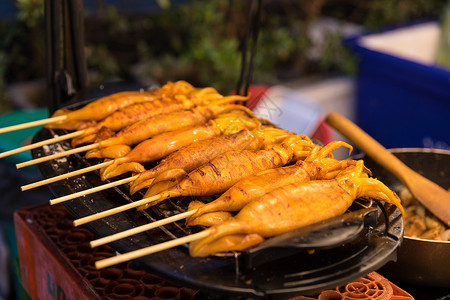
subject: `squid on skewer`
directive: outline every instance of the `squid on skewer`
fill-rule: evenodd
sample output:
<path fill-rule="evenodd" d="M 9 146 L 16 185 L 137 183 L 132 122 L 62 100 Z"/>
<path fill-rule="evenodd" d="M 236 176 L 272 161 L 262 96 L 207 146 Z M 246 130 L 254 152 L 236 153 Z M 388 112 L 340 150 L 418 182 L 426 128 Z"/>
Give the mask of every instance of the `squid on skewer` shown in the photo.
<path fill-rule="evenodd" d="M 146 205 L 140 208 L 145 209 L 150 205 L 154 205 L 166 199 L 175 197 L 186 196 L 207 196 L 222 193 L 239 181 L 249 176 L 262 171 L 283 166 L 289 163 L 306 157 L 314 146 L 314 144 L 308 137 L 301 135 L 294 135 L 286 138 L 279 143 L 269 146 L 262 150 L 243 150 L 229 151 L 222 154 L 181 178 L 179 182 L 159 182 L 148 189 L 144 197 L 149 199 L 153 196 L 158 197 Z"/>
<path fill-rule="evenodd" d="M 244 117 L 238 112 L 229 113 L 220 116 L 206 124 L 191 127 L 159 135 L 139 146 L 137 150 L 147 152 L 146 156 L 138 158 L 143 161 L 148 160 L 158 160 L 175 151 L 181 148 L 192 144 L 195 147 L 196 142 L 223 134 L 225 135 L 237 132 L 244 128 L 259 128 L 261 124 L 259 120 L 245 117 L 246 107 L 239 106 L 245 108 Z M 119 158 L 126 155 L 130 152 L 131 148 L 127 145 L 115 145 L 93 153 L 88 152 L 87 157 L 94 157 L 94 154 L 98 157 L 106 158 L 103 163 L 52 178 L 46 179 L 23 187 L 21 188 L 28 189 L 40 186 L 94 170 L 104 168 L 118 161 L 109 158 Z M 264 144 L 270 143 L 288 134 L 293 134 L 280 129 L 265 126 L 261 133 L 258 132 L 258 136 L 263 136 Z M 130 161 L 119 167 L 114 169 L 108 176 L 113 177 L 131 171 L 139 174 L 146 170 L 140 163 L 131 161 L 129 156 Z M 126 180 L 111 183 L 88 190 L 86 190 L 86 194 L 92 193 L 122 184 L 131 182 L 136 179 L 138 175 L 134 175 Z M 209 157 L 219 149 L 213 149 L 209 152 L 204 149 L 196 149 L 203 153 L 204 157 Z M 222 142 L 234 142 L 239 141 L 244 142 L 240 139 L 226 139 Z M 63 199 L 69 200 L 75 198 L 75 193 L 72 197 L 64 196 Z M 185 161 L 189 158 L 181 158 L 178 163 Z M 139 151 L 134 151 L 134 155 L 139 156 Z M 52 157 L 39 158 L 38 160 L 49 159 Z M 177 154 L 172 158 L 177 160 Z M 115 142 L 121 141 L 114 138 Z M 179 165 L 180 168 L 187 165 Z M 238 146 L 229 145 L 233 147 L 240 147 Z M 266 120 L 261 120 L 265 124 Z"/>
<path fill-rule="evenodd" d="M 229 151 L 241 150 L 245 149 L 250 150 L 254 150 L 261 149 L 280 140 L 285 138 L 293 133 L 281 129 L 270 127 L 264 127 L 251 131 L 246 129 L 234 134 L 216 136 L 205 140 L 198 141 L 182 148 L 160 161 L 156 166 L 140 174 L 130 185 L 130 193 L 133 194 L 141 189 L 149 187 L 153 183 L 159 181 L 170 180 L 175 182 L 180 177 L 185 175 L 196 168 L 205 164 L 219 155 Z"/>
<path fill-rule="evenodd" d="M 229 151 L 218 156 L 209 162 L 196 169 L 183 177 L 178 184 L 174 185 L 169 181 L 169 187 L 162 192 L 154 195 L 155 191 L 161 189 L 158 181 L 158 185 L 150 187 L 142 200 L 136 201 L 121 207 L 118 207 L 89 216 L 74 221 L 74 224 L 80 225 L 89 222 L 136 207 L 140 209 L 146 209 L 149 205 L 154 205 L 164 200 L 175 197 L 190 196 L 205 196 L 218 194 L 225 191 L 237 182 L 244 178 L 264 170 L 275 168 L 300 159 L 304 159 L 315 145 L 308 137 L 300 135 L 288 136 L 284 141 L 269 147 L 265 150 L 247 150 Z"/>
<path fill-rule="evenodd" d="M 211 202 L 204 204 L 199 201 L 192 201 L 189 205 L 189 211 L 195 210 L 194 214 L 187 219 L 187 225 L 201 225 L 210 226 L 212 218 L 215 225 L 220 219 L 230 216 L 224 212 L 234 211 L 238 211 L 248 203 L 279 187 L 292 183 L 302 182 L 321 179 L 331 179 L 335 177 L 337 172 L 355 163 L 353 160 L 337 160 L 332 157 L 332 151 L 341 146 L 349 148 L 351 153 L 352 147 L 348 144 L 341 141 L 334 141 L 323 147 L 316 145 L 306 159 L 297 161 L 296 164 L 273 169 L 266 170 L 248 177 L 238 182 L 226 191 L 218 198 Z"/>
<path fill-rule="evenodd" d="M 96 143 L 56 153 L 18 164 L 18 168 L 66 156 L 73 154 L 88 151 L 85 158 L 116 158 L 124 156 L 131 151 L 131 146 L 151 137 L 164 133 L 174 131 L 198 124 L 204 123 L 215 115 L 229 111 L 236 114 L 240 114 L 257 119 L 255 115 L 245 106 L 228 104 L 230 105 L 212 105 L 199 107 L 186 111 L 180 111 L 175 113 L 159 115 L 144 121 L 139 122 L 124 129 L 115 136 L 100 141 Z"/>
<path fill-rule="evenodd" d="M 194 88 L 186 83 L 177 83 L 164 86 L 175 86 L 179 88 L 162 88 L 158 90 L 150 92 L 124 92 L 111 95 L 93 102 L 78 110 L 74 111 L 67 111 L 67 116 L 63 114 L 61 109 L 59 113 L 62 115 L 53 118 L 37 121 L 40 124 L 48 124 L 47 128 L 78 129 L 76 131 L 2 153 L 0 153 L 0 157 L 4 157 L 35 148 L 65 140 L 72 139 L 72 147 L 82 144 L 103 140 L 110 137 L 117 131 L 139 121 L 164 113 L 168 113 L 192 108 L 200 105 L 213 104 L 218 105 L 237 100 L 245 101 L 247 97 L 237 96 L 235 95 L 227 97 L 222 96 L 213 88 Z M 0 129 L 0 132 L 6 132 L 34 126 L 36 122 L 32 122 Z M 95 109 L 98 113 L 93 120 L 75 119 L 82 117 L 76 115 L 84 115 L 83 119 L 92 114 Z M 127 100 L 131 100 L 124 95 L 132 94 L 136 96 L 135 103 L 127 103 Z M 64 123 L 69 115 L 75 120 Z M 189 85 L 191 88 L 185 88 L 185 92 L 181 87 Z M 110 100 L 114 102 L 113 105 L 107 105 Z M 33 164 L 35 162 L 30 162 L 25 165 Z M 64 121 L 55 123 L 60 119 Z M 107 113 L 111 113 L 104 118 L 103 118 Z M 152 92 L 152 97 L 148 96 Z M 121 109 L 114 111 L 118 107 Z M 192 90 L 187 93 L 188 89 Z M 113 101 L 114 97 L 118 98 Z M 123 104 L 125 107 L 120 108 Z"/>
<path fill-rule="evenodd" d="M 102 238 L 94 242 L 93 245 L 99 245 L 158 227 L 183 219 L 187 219 L 187 226 L 193 226 L 199 225 L 209 227 L 218 225 L 233 216 L 229 211 L 238 211 L 248 203 L 265 194 L 281 186 L 296 182 L 303 182 L 311 180 L 324 179 L 331 179 L 335 177 L 338 172 L 357 162 L 353 160 L 337 160 L 333 158 L 331 152 L 335 149 L 341 146 L 348 147 L 351 151 L 352 147 L 345 142 L 337 141 L 330 143 L 323 148 L 318 145 L 314 146 L 311 152 L 305 160 L 300 160 L 294 165 L 271 169 L 249 176 L 239 181 L 234 185 L 223 193 L 214 201 L 204 204 L 199 201 L 191 201 L 188 211 L 154 222 L 136 227 L 109 237 Z"/>
<path fill-rule="evenodd" d="M 360 197 L 367 197 L 387 202 L 397 206 L 404 216 L 404 210 L 397 195 L 381 182 L 373 178 L 369 178 L 362 161 L 358 161 L 356 165 L 344 169 L 333 180 L 316 180 L 289 184 L 276 189 L 249 203 L 242 208 L 237 215 L 216 226 L 209 228 L 207 236 L 191 243 L 189 250 L 191 255 L 197 257 L 204 257 L 214 253 L 245 249 L 261 242 L 266 238 L 274 236 L 324 220 L 344 213 L 350 207 L 354 200 Z"/>
<path fill-rule="evenodd" d="M 192 126 L 203 124 L 209 120 L 220 115 L 233 111 L 241 111 L 249 117 L 255 117 L 253 113 L 247 108 L 243 106 L 230 104 L 226 105 L 214 105 L 200 106 L 189 110 L 185 110 L 166 114 L 161 114 L 148 119 L 140 121 L 132 125 L 127 127 L 120 131 L 115 135 L 105 139 L 97 141 L 97 148 L 93 149 L 86 153 L 86 158 L 103 158 L 101 149 L 123 145 L 132 146 L 157 135 L 178 130 Z"/>
<path fill-rule="evenodd" d="M 195 87 L 184 81 L 179 81 L 174 83 L 169 82 L 162 87 L 158 89 L 150 91 L 130 91 L 115 93 L 105 97 L 96 100 L 77 110 L 61 109 L 57 110 L 52 116 L 53 117 L 65 116 L 64 120 L 45 125 L 48 128 L 72 130 L 77 130 L 84 121 L 100 121 L 119 109 L 123 108 L 132 104 L 145 102 L 157 99 L 161 97 L 177 94 L 186 93 L 192 91 Z"/>
<path fill-rule="evenodd" d="M 245 128 L 253 129 L 261 127 L 261 120 L 247 117 L 239 113 L 231 112 L 210 120 L 204 124 L 161 134 L 140 143 L 124 156 L 118 157 L 116 152 L 108 152 L 111 148 L 106 148 L 101 150 L 102 157 L 116 157 L 110 165 L 101 170 L 102 181 L 122 174 L 128 172 L 142 173 L 146 170 L 141 164 L 159 160 L 179 149 L 192 143 L 219 135 L 226 134 L 235 133 Z"/>
<path fill-rule="evenodd" d="M 216 136 L 208 139 L 195 142 L 172 153 L 161 161 L 153 168 L 142 173 L 76 193 L 58 198 L 49 201 L 53 204 L 73 199 L 79 196 L 83 196 L 127 183 L 137 181 L 136 185 L 132 186 L 130 189 L 131 194 L 138 190 L 151 185 L 157 175 L 156 182 L 160 181 L 167 182 L 176 182 L 177 178 L 183 177 L 189 172 L 206 163 L 220 154 L 233 150 L 241 149 L 260 149 L 279 140 L 293 134 L 284 130 L 270 127 L 264 128 L 250 132 L 247 128 L 234 134 Z"/>
<path fill-rule="evenodd" d="M 121 109 L 111 114 L 100 122 L 86 122 L 77 129 L 83 131 L 82 135 L 72 140 L 72 147 L 86 143 L 91 143 L 97 140 L 106 138 L 111 136 L 116 132 L 140 121 L 147 120 L 158 115 L 192 109 L 199 106 L 203 106 L 206 111 L 212 105 L 211 110 L 216 109 L 222 104 L 230 103 L 237 100 L 244 101 L 248 98 L 237 95 L 224 97 L 217 93 L 212 94 L 204 93 L 209 91 L 207 88 L 202 90 L 196 90 L 186 95 L 175 95 L 170 97 L 166 97 L 147 102 L 134 104 Z"/>

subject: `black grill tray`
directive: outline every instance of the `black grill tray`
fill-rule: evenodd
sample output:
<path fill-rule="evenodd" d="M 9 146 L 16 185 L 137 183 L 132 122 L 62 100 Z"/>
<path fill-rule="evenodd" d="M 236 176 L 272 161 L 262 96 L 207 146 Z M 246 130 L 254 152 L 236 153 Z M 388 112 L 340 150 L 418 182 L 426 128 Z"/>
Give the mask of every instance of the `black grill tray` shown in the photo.
<path fill-rule="evenodd" d="M 396 251 L 402 241 L 403 229 L 403 221 L 397 208 L 387 204 L 383 207 L 389 220 L 387 230 L 381 207 L 376 207 L 376 217 L 364 210 L 364 214 L 358 214 L 355 220 L 357 229 L 349 225 L 354 230 L 352 238 L 345 240 L 338 238 L 331 242 L 327 241 L 331 228 L 340 230 L 352 223 L 343 217 L 334 219 L 330 224 L 324 223 L 319 224 L 328 234 L 310 235 L 303 230 L 303 237 L 298 239 L 303 245 L 297 247 L 286 241 L 284 246 L 269 247 L 257 255 L 250 251 L 234 255 L 216 256 L 205 258 L 194 258 L 189 256 L 187 245 L 181 246 L 135 260 L 151 272 L 167 279 L 192 288 L 201 290 L 212 295 L 229 295 L 268 298 L 285 298 L 300 295 L 305 295 L 342 285 L 378 269 L 387 262 L 396 258 Z M 146 212 L 131 210 L 83 225 L 98 237 L 103 237 L 147 223 L 159 218 L 166 214 L 174 214 L 183 209 L 173 202 L 172 209 L 163 211 L 152 209 Z M 125 186 L 106 190 L 62 203 L 75 219 L 131 202 L 142 198 L 142 194 L 135 199 L 129 197 Z M 180 222 L 114 242 L 110 245 L 120 253 L 128 252 L 191 233 Z M 104 184 L 95 171 L 53 183 L 48 185 L 55 198 Z M 95 161 L 87 161 L 77 154 L 66 158 L 61 158 L 38 164 L 37 166 L 44 179 L 53 177 L 96 163 Z M 32 150 L 33 159 L 71 148 L 70 143 L 66 141 Z M 45 140 L 63 132 L 54 132 L 43 128 L 33 137 L 33 142 Z M 311 253 L 308 240 L 312 243 L 324 243 L 327 245 Z M 338 233 L 343 237 L 350 232 L 343 230 L 347 233 Z"/>

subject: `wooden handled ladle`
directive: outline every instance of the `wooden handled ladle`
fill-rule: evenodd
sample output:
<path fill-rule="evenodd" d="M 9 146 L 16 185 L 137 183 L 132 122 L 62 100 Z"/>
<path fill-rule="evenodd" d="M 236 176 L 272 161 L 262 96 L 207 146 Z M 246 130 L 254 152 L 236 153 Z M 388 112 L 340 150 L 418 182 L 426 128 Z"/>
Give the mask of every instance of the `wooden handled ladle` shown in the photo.
<path fill-rule="evenodd" d="M 357 147 L 364 152 L 380 165 L 390 172 L 404 184 L 409 189 L 413 196 L 446 225 L 450 227 L 450 193 L 438 185 L 419 174 L 407 166 L 400 160 L 355 124 L 343 116 L 335 112 L 330 112 L 326 118 L 328 123 L 352 142 Z"/>

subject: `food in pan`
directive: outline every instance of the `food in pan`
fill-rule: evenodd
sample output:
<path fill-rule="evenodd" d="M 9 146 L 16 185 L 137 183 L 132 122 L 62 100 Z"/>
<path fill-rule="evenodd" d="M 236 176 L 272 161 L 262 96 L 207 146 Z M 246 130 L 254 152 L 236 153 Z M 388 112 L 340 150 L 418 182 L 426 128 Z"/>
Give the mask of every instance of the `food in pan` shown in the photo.
<path fill-rule="evenodd" d="M 405 187 L 399 191 L 399 196 L 405 208 L 406 215 L 404 221 L 405 225 L 404 234 L 405 236 L 425 239 L 431 240 L 450 241 L 450 229 L 445 226 L 442 221 L 441 221 L 428 212 L 423 205 L 416 200 L 408 189 Z"/>

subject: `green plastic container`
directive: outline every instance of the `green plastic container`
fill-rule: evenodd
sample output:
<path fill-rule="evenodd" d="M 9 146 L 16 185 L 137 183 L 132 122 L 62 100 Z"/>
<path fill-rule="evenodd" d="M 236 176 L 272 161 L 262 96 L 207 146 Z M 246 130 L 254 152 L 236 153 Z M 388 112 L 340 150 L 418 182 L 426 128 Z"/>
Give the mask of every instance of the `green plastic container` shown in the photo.
<path fill-rule="evenodd" d="M 43 126 L 38 126 L 9 132 L 1 133 L 0 136 L 0 153 L 21 147 L 30 143 L 32 138 Z M 0 128 L 48 118 L 48 109 L 34 109 L 32 110 L 18 110 L 1 115 L 0 116 Z M 20 163 L 32 159 L 30 151 L 25 151 L 0 159 L 12 164 Z"/>

